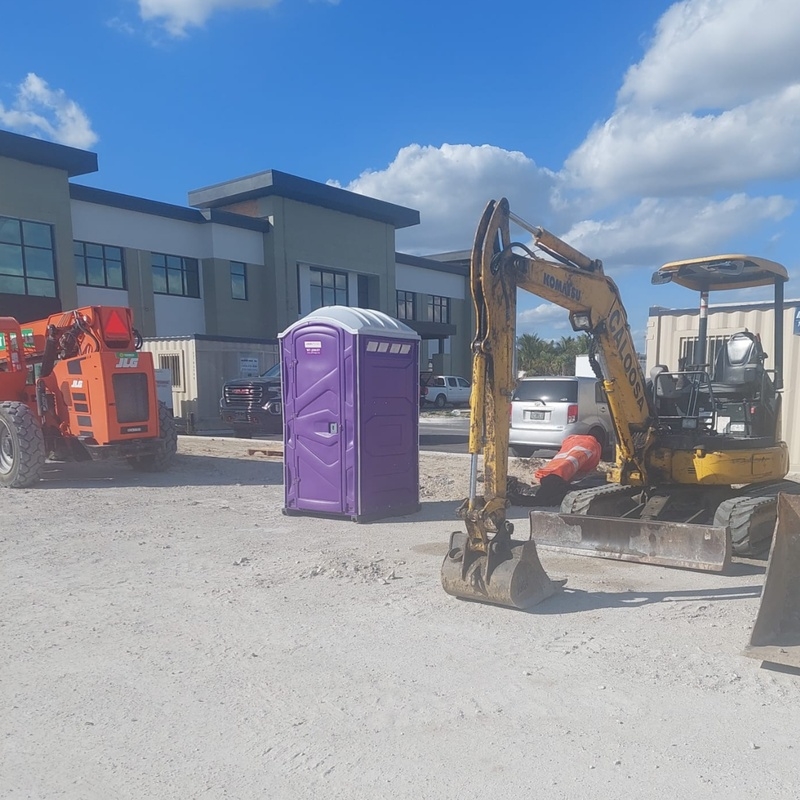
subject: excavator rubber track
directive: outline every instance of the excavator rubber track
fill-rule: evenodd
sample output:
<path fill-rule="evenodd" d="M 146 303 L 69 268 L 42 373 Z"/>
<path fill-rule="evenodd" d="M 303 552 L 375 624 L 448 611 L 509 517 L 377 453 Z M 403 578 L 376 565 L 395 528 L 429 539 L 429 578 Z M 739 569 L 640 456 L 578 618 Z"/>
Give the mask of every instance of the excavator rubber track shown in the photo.
<path fill-rule="evenodd" d="M 715 513 L 714 524 L 730 528 L 733 555 L 745 557 L 763 557 L 769 550 L 776 522 L 778 494 L 783 493 L 791 495 L 800 493 L 800 485 L 792 481 L 784 480 L 763 484 L 755 484 L 742 488 L 736 496 L 721 502 Z"/>

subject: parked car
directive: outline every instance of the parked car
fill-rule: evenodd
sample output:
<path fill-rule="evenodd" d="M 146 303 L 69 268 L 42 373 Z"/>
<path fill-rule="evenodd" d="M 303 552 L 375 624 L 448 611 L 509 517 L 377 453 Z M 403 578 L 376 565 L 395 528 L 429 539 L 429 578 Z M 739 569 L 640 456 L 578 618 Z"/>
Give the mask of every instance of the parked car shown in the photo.
<path fill-rule="evenodd" d="M 283 430 L 280 362 L 258 377 L 231 380 L 224 383 L 220 406 L 220 414 L 222 421 L 233 428 L 234 436 L 241 438 L 251 438 L 254 434 L 265 433 L 279 433 Z"/>
<path fill-rule="evenodd" d="M 442 408 L 448 404 L 457 405 L 468 404 L 470 399 L 471 385 L 469 381 L 462 377 L 457 376 L 437 375 L 430 373 L 422 373 L 421 376 L 427 389 L 425 400 L 438 408 Z"/>
<path fill-rule="evenodd" d="M 542 376 L 520 379 L 512 396 L 509 443 L 513 453 L 521 457 L 529 457 L 537 450 L 558 450 L 566 437 L 572 435 L 590 435 L 599 440 L 607 457 L 615 440 L 612 423 L 604 390 L 600 381 L 593 377 L 557 376 Z"/>

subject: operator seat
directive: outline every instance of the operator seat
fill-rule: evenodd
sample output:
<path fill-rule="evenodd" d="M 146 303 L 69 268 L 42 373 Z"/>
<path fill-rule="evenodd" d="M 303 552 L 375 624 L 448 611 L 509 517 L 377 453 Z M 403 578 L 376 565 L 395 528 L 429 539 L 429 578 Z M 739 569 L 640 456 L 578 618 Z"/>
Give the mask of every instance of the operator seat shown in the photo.
<path fill-rule="evenodd" d="M 780 396 L 776 394 L 774 384 L 764 366 L 766 357 L 759 339 L 755 334 L 746 331 L 732 335 L 717 355 L 712 378 L 712 391 L 717 404 L 718 417 L 728 418 L 730 423 L 728 435 L 735 437 L 769 437 L 774 440 L 779 436 Z"/>
<path fill-rule="evenodd" d="M 717 356 L 712 377 L 712 390 L 715 396 L 726 398 L 754 399 L 760 395 L 765 375 L 764 363 L 766 356 L 758 338 L 750 332 L 740 332 L 731 336 L 720 350 Z"/>

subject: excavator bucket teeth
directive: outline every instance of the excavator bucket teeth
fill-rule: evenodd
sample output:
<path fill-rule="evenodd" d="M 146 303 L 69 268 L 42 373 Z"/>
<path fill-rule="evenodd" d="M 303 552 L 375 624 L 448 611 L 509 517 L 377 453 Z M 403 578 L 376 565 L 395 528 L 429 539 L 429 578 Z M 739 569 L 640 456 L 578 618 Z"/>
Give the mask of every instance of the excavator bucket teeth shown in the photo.
<path fill-rule="evenodd" d="M 731 543 L 728 528 L 682 523 L 533 511 L 530 515 L 531 537 L 540 548 L 579 555 L 716 572 L 724 572 L 731 563 Z"/>
<path fill-rule="evenodd" d="M 744 651 L 745 655 L 765 661 L 800 669 L 800 496 L 779 495 L 777 520 L 759 609 L 749 644 Z"/>
<path fill-rule="evenodd" d="M 441 569 L 442 586 L 448 594 L 466 599 L 520 609 L 529 609 L 552 595 L 562 587 L 565 581 L 552 581 L 543 568 L 533 541 L 522 542 L 511 540 L 510 545 L 488 555 L 468 552 L 468 537 L 466 533 L 457 531 L 451 534 L 449 547 Z"/>

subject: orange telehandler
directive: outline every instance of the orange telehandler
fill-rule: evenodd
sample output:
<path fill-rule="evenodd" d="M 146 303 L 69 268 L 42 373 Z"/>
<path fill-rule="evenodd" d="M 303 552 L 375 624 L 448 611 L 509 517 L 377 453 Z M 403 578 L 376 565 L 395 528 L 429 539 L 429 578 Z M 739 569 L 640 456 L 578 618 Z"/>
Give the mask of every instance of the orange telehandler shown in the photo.
<path fill-rule="evenodd" d="M 157 400 L 152 354 L 140 351 L 141 339 L 133 327 L 130 308 L 113 306 L 89 306 L 53 315 L 46 319 L 22 324 L 12 317 L 0 317 L 0 487 L 18 488 L 31 486 L 40 479 L 46 458 L 77 461 L 124 458 L 133 468 L 144 471 L 166 470 L 178 447 L 174 420 L 168 409 Z"/>

